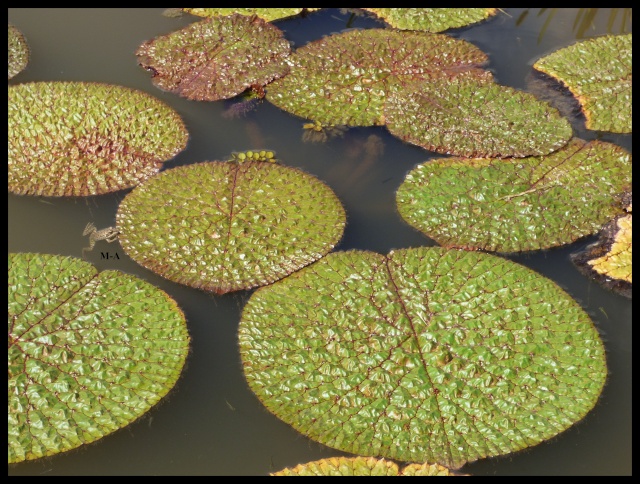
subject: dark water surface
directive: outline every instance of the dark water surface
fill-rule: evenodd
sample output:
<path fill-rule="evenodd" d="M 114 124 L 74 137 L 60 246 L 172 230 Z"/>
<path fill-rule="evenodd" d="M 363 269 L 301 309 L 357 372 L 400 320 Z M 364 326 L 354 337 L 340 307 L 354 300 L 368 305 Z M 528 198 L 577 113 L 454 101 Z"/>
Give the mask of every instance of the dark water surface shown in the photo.
<path fill-rule="evenodd" d="M 337 250 L 362 249 L 385 253 L 393 249 L 435 244 L 403 222 L 395 210 L 395 193 L 406 173 L 416 165 L 438 155 L 397 140 L 382 127 L 353 128 L 326 143 L 303 142 L 303 121 L 265 102 L 244 117 L 231 119 L 223 115 L 229 103 L 189 101 L 153 87 L 149 73 L 138 66 L 134 52 L 142 42 L 200 20 L 190 15 L 172 19 L 162 15 L 163 9 L 9 9 L 9 20 L 24 33 L 32 52 L 28 68 L 9 81 L 9 85 L 31 81 L 73 80 L 111 83 L 142 90 L 168 103 L 183 117 L 191 137 L 187 149 L 166 164 L 167 168 L 203 161 L 227 159 L 232 151 L 272 148 L 283 163 L 310 172 L 331 186 L 345 206 L 348 218 L 345 234 Z M 9 475 L 264 475 L 296 464 L 333 456 L 347 455 L 305 438 L 264 409 L 245 383 L 238 350 L 237 329 L 242 307 L 250 295 L 249 291 L 217 297 L 164 280 L 131 261 L 118 245 L 99 242 L 87 258 L 101 270 L 109 268 L 135 274 L 169 293 L 185 312 L 193 345 L 186 367 L 174 390 L 159 404 L 133 424 L 93 443 L 56 456 L 9 466 Z M 565 247 L 510 257 L 559 283 L 591 315 L 606 345 L 609 378 L 597 406 L 578 424 L 553 439 L 524 452 L 470 463 L 461 470 L 474 475 L 631 475 L 631 313 L 632 301 L 609 291 L 579 273 L 569 260 L 569 255 L 597 239 L 590 237 Z M 489 21 L 446 33 L 470 41 L 490 55 L 490 67 L 499 83 L 529 91 L 533 63 L 541 57 L 578 40 L 605 34 L 631 32 L 631 9 L 506 9 Z M 81 233 L 90 220 L 99 228 L 115 225 L 117 207 L 127 191 L 110 195 L 65 199 L 8 195 L 9 252 L 40 252 L 80 257 L 87 240 Z M 307 17 L 275 22 L 295 46 L 350 27 L 363 28 L 382 26 L 374 20 L 328 8 Z M 631 136 L 587 131 L 581 119 L 574 119 L 574 136 L 613 142 L 631 151 Z M 100 251 L 118 251 L 120 260 L 100 260 Z"/>

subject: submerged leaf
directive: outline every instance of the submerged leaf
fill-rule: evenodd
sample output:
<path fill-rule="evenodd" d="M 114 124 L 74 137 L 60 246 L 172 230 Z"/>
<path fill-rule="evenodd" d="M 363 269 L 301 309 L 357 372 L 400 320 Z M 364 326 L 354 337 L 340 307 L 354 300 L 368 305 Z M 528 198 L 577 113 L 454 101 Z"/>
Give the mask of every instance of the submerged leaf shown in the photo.
<path fill-rule="evenodd" d="M 271 83 L 267 88 L 266 99 L 287 112 L 328 125 L 370 126 L 384 124 L 383 105 L 390 92 L 412 81 L 442 78 L 449 80 L 462 76 L 486 80 L 492 80 L 491 74 L 480 67 L 489 60 L 482 51 L 469 42 L 444 35 L 421 32 L 402 32 L 386 29 L 350 30 L 311 42 L 296 50 L 288 59 L 291 69 L 288 75 Z"/>
<path fill-rule="evenodd" d="M 528 93 L 494 83 L 479 82 L 473 79 L 448 80 L 444 79 L 411 85 L 389 96 L 384 110 L 387 126 L 391 134 L 405 141 L 435 152 L 468 157 L 521 157 L 548 154 L 565 145 L 572 136 L 571 124 L 554 108 Z"/>
<path fill-rule="evenodd" d="M 235 14 L 239 14 L 247 16 L 256 16 L 268 22 L 287 18 L 300 15 L 310 11 L 319 10 L 319 8 L 183 8 L 184 11 L 190 14 L 201 17 L 212 17 L 227 16 Z"/>
<path fill-rule="evenodd" d="M 98 195 L 133 187 L 158 172 L 164 162 L 174 157 L 187 146 L 188 133 L 179 115 L 167 105 L 146 93 L 121 86 L 87 82 L 32 82 L 8 87 L 8 173 L 9 191 L 17 194 L 53 196 L 77 196 Z"/>
<path fill-rule="evenodd" d="M 92 265 L 76 258 L 45 254 L 9 253 L 8 302 L 8 436 L 9 464 L 60 453 L 97 440 L 133 422 L 164 397 L 175 384 L 185 363 L 189 345 L 189 337 L 182 311 L 166 293 L 142 280 L 118 271 L 97 272 Z"/>
<path fill-rule="evenodd" d="M 332 250 L 342 236 L 346 221 L 345 210 L 331 188 L 313 176 L 294 168 L 263 161 L 245 161 L 250 158 L 245 154 L 242 162 L 204 162 L 165 171 L 134 190 L 124 198 L 118 210 L 117 225 L 121 245 L 131 258 L 143 266 L 170 280 L 218 294 L 255 287 L 273 282 L 317 260 Z M 265 155 L 264 159 L 274 160 Z"/>
<path fill-rule="evenodd" d="M 574 139 L 564 148 L 548 156 L 517 159 L 473 159 L 457 158 L 435 159 L 420 165 L 408 173 L 396 196 L 398 210 L 403 219 L 412 226 L 444 246 L 466 247 L 501 252 L 514 252 L 549 248 L 570 243 L 581 237 L 597 233 L 603 225 L 621 212 L 617 199 L 631 186 L 631 155 L 623 149 L 607 142 Z"/>
<path fill-rule="evenodd" d="M 595 326 L 581 307 L 554 282 L 517 263 L 485 253 L 424 247 L 394 251 L 387 256 L 363 251 L 336 252 L 278 282 L 255 291 L 243 309 L 239 329 L 240 352 L 248 384 L 269 411 L 311 439 L 348 453 L 419 463 L 435 463 L 454 469 L 477 459 L 511 453 L 550 439 L 582 419 L 593 408 L 602 390 L 607 374 L 605 350 Z"/>
<path fill-rule="evenodd" d="M 588 129 L 621 133 L 631 133 L 632 129 L 632 34 L 611 35 L 579 41 L 567 47 L 558 50 L 538 60 L 532 67 L 563 82 L 574 95 L 582 107 L 586 118 L 586 125 Z"/>
<path fill-rule="evenodd" d="M 24 36 L 20 30 L 12 24 L 8 24 L 8 79 L 12 78 L 25 69 L 28 63 L 30 54 L 28 45 Z"/>
<path fill-rule="evenodd" d="M 369 11 L 387 22 L 391 27 L 403 30 L 417 30 L 431 32 L 441 32 L 449 29 L 463 27 L 485 20 L 487 18 L 496 14 L 497 8 L 364 8 L 363 10 Z"/>
<path fill-rule="evenodd" d="M 291 48 L 282 31 L 270 23 L 258 18 L 241 15 L 233 15 L 228 17 L 212 17 L 189 25 L 175 32 L 155 38 L 142 44 L 136 51 L 139 65 L 153 73 L 152 81 L 159 88 L 193 100 L 215 101 L 234 97 L 254 85 L 262 86 L 288 73 L 288 66 L 285 61 L 291 52 Z"/>
<path fill-rule="evenodd" d="M 446 468 L 436 464 L 410 464 L 401 470 L 395 462 L 383 459 L 378 459 L 371 457 L 332 457 L 298 465 L 293 468 L 287 468 L 270 474 L 274 476 L 408 476 L 453 476 L 458 475 Z"/>

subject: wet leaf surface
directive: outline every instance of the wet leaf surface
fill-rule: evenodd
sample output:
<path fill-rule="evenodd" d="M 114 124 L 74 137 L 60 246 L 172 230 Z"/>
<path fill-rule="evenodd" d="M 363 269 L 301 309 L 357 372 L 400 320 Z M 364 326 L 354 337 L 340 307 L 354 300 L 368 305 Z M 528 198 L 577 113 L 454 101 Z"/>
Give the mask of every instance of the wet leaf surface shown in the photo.
<path fill-rule="evenodd" d="M 240 14 L 246 16 L 256 16 L 268 22 L 279 20 L 305 14 L 310 11 L 319 10 L 318 8 L 183 8 L 184 11 L 190 14 L 201 17 L 208 17 L 229 16 L 235 14 Z"/>
<path fill-rule="evenodd" d="M 521 265 L 491 254 L 423 247 L 395 251 L 386 256 L 364 251 L 336 252 L 278 282 L 255 291 L 243 309 L 239 330 L 240 352 L 247 383 L 270 412 L 313 440 L 349 453 L 420 463 L 435 463 L 454 469 L 477 459 L 511 453 L 550 439 L 583 418 L 597 402 L 607 375 L 604 346 L 590 318 L 571 297 L 550 280 Z"/>
<path fill-rule="evenodd" d="M 99 195 L 133 187 L 158 172 L 164 162 L 174 157 L 187 146 L 188 133 L 179 115 L 172 108 L 148 94 L 121 86 L 87 82 L 31 82 L 8 87 L 8 175 L 9 191 L 19 195 L 75 196 Z"/>
<path fill-rule="evenodd" d="M 586 118 L 586 125 L 588 129 L 621 133 L 632 133 L 632 33 L 623 35 L 610 35 L 579 41 L 567 47 L 558 50 L 538 60 L 533 67 L 538 70 L 557 79 L 566 85 L 581 105 Z"/>
<path fill-rule="evenodd" d="M 8 24 L 8 80 L 14 77 L 25 69 L 28 63 L 30 55 L 29 47 L 25 38 L 21 31 L 15 25 Z"/>
<path fill-rule="evenodd" d="M 480 82 L 474 79 L 443 79 L 411 85 L 390 95 L 384 109 L 387 126 L 391 134 L 405 141 L 435 152 L 467 157 L 520 157 L 547 154 L 564 146 L 572 136 L 571 124 L 556 109 L 528 93 L 494 83 Z"/>
<path fill-rule="evenodd" d="M 431 32 L 441 32 L 449 29 L 463 27 L 480 22 L 498 13 L 496 8 L 363 8 L 380 18 L 392 27 L 402 30 L 417 30 Z"/>
<path fill-rule="evenodd" d="M 184 365 L 189 347 L 189 338 L 183 313 L 167 294 L 139 278 L 117 271 L 98 272 L 92 265 L 76 258 L 45 254 L 9 253 L 8 298 L 8 435 L 9 463 L 35 459 L 67 451 L 97 440 L 133 422 L 159 401 L 175 384 Z"/>
<path fill-rule="evenodd" d="M 623 149 L 607 142 L 573 139 L 566 147 L 548 156 L 517 159 L 474 159 L 458 158 L 436 159 L 424 163 L 410 171 L 395 195 L 399 213 L 406 222 L 444 246 L 466 247 L 501 252 L 514 252 L 542 249 L 568 244 L 582 237 L 595 234 L 610 220 L 622 212 L 618 202 L 619 197 L 631 187 L 631 155 Z"/>
<path fill-rule="evenodd" d="M 462 76 L 488 80 L 492 79 L 491 73 L 481 68 L 487 61 L 487 56 L 471 43 L 444 35 L 419 32 L 402 32 L 385 29 L 369 29 L 341 32 L 307 44 L 296 50 L 288 59 L 292 69 L 286 76 L 271 83 L 266 90 L 266 99 L 287 112 L 328 125 L 370 126 L 384 124 L 383 107 L 389 93 L 410 82 L 443 78 L 448 80 Z"/>
<path fill-rule="evenodd" d="M 218 294 L 264 285 L 277 280 L 317 260 L 333 249 L 342 236 L 346 221 L 346 215 L 341 203 L 330 187 L 313 176 L 297 169 L 263 161 L 214 161 L 198 163 L 165 171 L 134 190 L 124 198 L 118 210 L 117 219 L 120 243 L 129 256 L 138 263 L 170 280 Z"/>
<path fill-rule="evenodd" d="M 136 50 L 139 66 L 151 72 L 153 83 L 159 88 L 192 100 L 213 101 L 231 98 L 243 92 L 254 85 L 262 86 L 288 73 L 288 66 L 285 61 L 291 52 L 291 48 L 282 31 L 268 22 L 259 18 L 237 14 L 225 17 L 212 17 L 196 22 L 168 35 L 160 36 L 144 43 Z"/>

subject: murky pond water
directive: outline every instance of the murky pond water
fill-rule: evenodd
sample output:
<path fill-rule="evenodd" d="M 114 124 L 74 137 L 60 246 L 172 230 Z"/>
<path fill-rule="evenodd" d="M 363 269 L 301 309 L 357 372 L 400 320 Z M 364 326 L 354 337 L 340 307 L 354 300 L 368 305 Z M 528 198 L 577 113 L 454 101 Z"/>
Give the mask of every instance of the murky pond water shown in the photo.
<path fill-rule="evenodd" d="M 303 141 L 303 121 L 265 102 L 242 118 L 226 117 L 227 102 L 191 102 L 153 87 L 149 73 L 138 67 L 134 53 L 141 43 L 199 20 L 189 15 L 174 19 L 162 15 L 163 9 L 8 9 L 9 20 L 23 32 L 32 51 L 28 67 L 8 84 L 32 81 L 70 80 L 112 83 L 145 91 L 174 107 L 183 118 L 191 136 L 187 149 L 165 165 L 169 168 L 201 161 L 227 159 L 231 152 L 260 148 L 274 149 L 282 163 L 311 172 L 331 186 L 345 206 L 348 218 L 345 234 L 337 250 L 362 249 L 385 253 L 392 249 L 434 244 L 402 221 L 395 208 L 395 192 L 409 170 L 435 155 L 395 139 L 384 127 L 354 128 L 324 144 Z M 184 373 L 169 396 L 135 423 L 94 443 L 54 457 L 9 466 L 9 475 L 263 475 L 300 463 L 344 454 L 307 439 L 269 413 L 249 390 L 242 372 L 237 339 L 240 312 L 251 292 L 214 296 L 167 281 L 146 270 L 128 258 L 119 247 L 103 245 L 102 250 L 116 250 L 120 259 L 101 260 L 100 245 L 88 257 L 99 269 L 116 269 L 136 275 L 165 290 L 177 301 L 186 315 L 193 346 Z M 510 257 L 559 283 L 591 315 L 606 344 L 609 378 L 598 404 L 581 422 L 548 442 L 517 454 L 470 463 L 461 470 L 474 475 L 631 475 L 631 300 L 612 293 L 579 273 L 568 257 L 595 240 L 592 236 L 565 247 Z M 473 42 L 490 56 L 490 67 L 499 83 L 525 90 L 530 89 L 531 65 L 540 57 L 579 40 L 604 34 L 631 32 L 631 9 L 505 9 L 489 21 L 446 33 Z M 111 195 L 69 199 L 9 196 L 8 225 L 9 252 L 40 252 L 80 257 L 87 240 L 81 234 L 90 220 L 100 228 L 114 225 L 117 208 L 126 191 Z M 313 39 L 346 29 L 382 26 L 374 20 L 328 8 L 307 17 L 276 22 L 296 48 Z M 588 131 L 578 119 L 574 123 L 574 136 L 613 142 L 631 151 L 631 136 Z"/>

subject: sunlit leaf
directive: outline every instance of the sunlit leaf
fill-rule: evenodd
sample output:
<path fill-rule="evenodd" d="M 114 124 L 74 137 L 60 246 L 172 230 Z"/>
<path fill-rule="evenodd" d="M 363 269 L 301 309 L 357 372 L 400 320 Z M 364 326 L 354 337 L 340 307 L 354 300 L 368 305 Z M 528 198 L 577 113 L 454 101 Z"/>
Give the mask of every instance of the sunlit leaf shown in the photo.
<path fill-rule="evenodd" d="M 8 24 L 8 79 L 12 78 L 25 69 L 28 63 L 30 55 L 28 44 L 22 32 L 15 26 L 11 24 Z"/>
<path fill-rule="evenodd" d="M 345 210 L 331 188 L 313 176 L 297 169 L 263 161 L 200 162 L 165 171 L 134 190 L 123 199 L 116 217 L 120 243 L 129 256 L 143 266 L 170 280 L 218 294 L 255 287 L 273 282 L 317 260 L 333 249 L 342 236 L 346 221 Z"/>
<path fill-rule="evenodd" d="M 388 129 L 396 137 L 431 151 L 467 157 L 520 157 L 547 154 L 565 145 L 573 135 L 571 125 L 556 109 L 528 93 L 494 83 L 479 82 L 472 79 L 443 79 L 411 85 L 389 96 L 384 112 Z"/>
<path fill-rule="evenodd" d="M 496 14 L 497 8 L 364 8 L 363 10 L 369 11 L 383 20 L 392 27 L 402 30 L 417 30 L 431 32 L 441 32 L 449 29 L 463 27 L 480 22 Z"/>
<path fill-rule="evenodd" d="M 586 125 L 588 129 L 621 133 L 630 133 L 632 129 L 632 33 L 623 35 L 610 35 L 579 41 L 567 47 L 558 50 L 538 60 L 533 67 L 538 70 L 557 79 L 566 85 L 581 105 L 586 118 Z"/>
<path fill-rule="evenodd" d="M 190 14 L 201 17 L 208 17 L 229 16 L 233 14 L 239 14 L 247 16 L 256 16 L 264 20 L 269 22 L 304 14 L 310 11 L 319 10 L 319 8 L 183 8 L 184 11 Z"/>
<path fill-rule="evenodd" d="M 619 196 L 631 187 L 631 155 L 623 149 L 607 142 L 573 139 L 565 148 L 547 156 L 518 159 L 472 159 L 458 158 L 434 159 L 418 166 L 408 173 L 396 196 L 398 211 L 405 221 L 442 245 L 474 248 L 502 252 L 514 252 L 549 248 L 570 243 L 581 237 L 597 233 L 603 225 L 621 212 L 618 202 Z"/>
<path fill-rule="evenodd" d="M 153 83 L 159 88 L 193 100 L 214 101 L 234 97 L 254 85 L 262 86 L 288 72 L 288 66 L 285 60 L 291 52 L 291 48 L 282 31 L 270 23 L 259 18 L 240 15 L 225 17 L 211 17 L 189 25 L 175 32 L 155 38 L 142 44 L 136 51 L 139 65 L 151 72 Z"/>
<path fill-rule="evenodd" d="M 384 124 L 383 107 L 387 96 L 394 90 L 412 81 L 471 77 L 486 80 L 492 80 L 491 74 L 480 67 L 489 60 L 482 51 L 469 42 L 444 35 L 421 32 L 401 32 L 388 29 L 348 30 L 307 44 L 295 51 L 288 59 L 291 69 L 290 73 L 267 86 L 266 98 L 278 107 L 295 115 L 329 125 L 367 126 Z"/>
<path fill-rule="evenodd" d="M 271 473 L 271 476 L 408 476 L 452 476 L 459 475 L 452 472 L 448 469 L 439 465 L 419 464 L 411 464 L 401 469 L 392 461 L 370 457 L 332 457 L 298 465 L 292 468 L 286 468 L 280 471 Z"/>
<path fill-rule="evenodd" d="M 187 146 L 188 133 L 179 115 L 172 108 L 146 93 L 121 86 L 87 82 L 35 82 L 8 86 L 8 177 L 9 191 L 18 194 L 54 196 L 75 196 L 98 195 L 132 187 L 158 172 L 164 162 L 172 158 Z"/>
<path fill-rule="evenodd" d="M 189 338 L 183 313 L 173 300 L 161 290 L 138 278 L 118 271 L 97 272 L 92 265 L 76 258 L 45 254 L 9 253 L 8 304 L 8 462 L 13 463 L 57 454 L 97 440 L 129 424 L 146 412 L 173 388 L 184 366 L 189 346 Z"/>
<path fill-rule="evenodd" d="M 579 304 L 552 281 L 523 266 L 497 256 L 476 252 L 423 247 L 393 251 L 387 256 L 365 251 L 334 252 L 284 279 L 254 292 L 243 309 L 239 329 L 239 344 L 243 367 L 249 386 L 269 411 L 309 438 L 345 452 L 417 463 L 435 463 L 454 469 L 477 459 L 506 454 L 535 445 L 555 436 L 583 418 L 597 402 L 607 375 L 605 349 L 595 326 Z"/>

